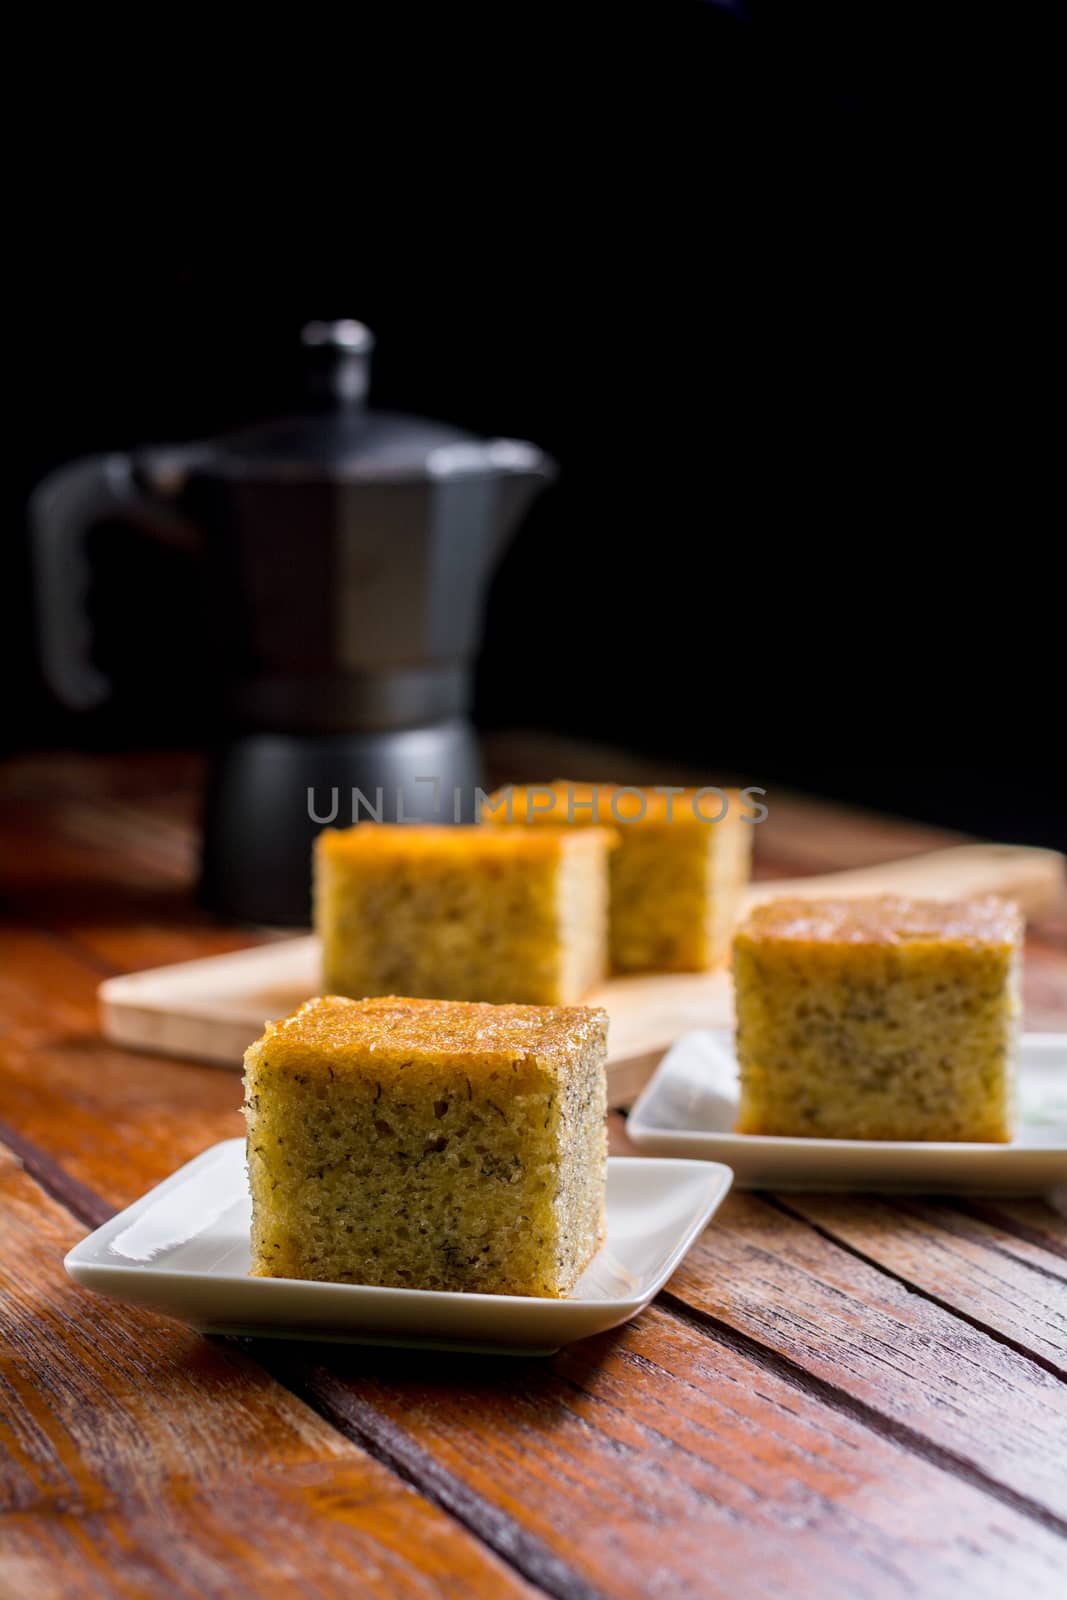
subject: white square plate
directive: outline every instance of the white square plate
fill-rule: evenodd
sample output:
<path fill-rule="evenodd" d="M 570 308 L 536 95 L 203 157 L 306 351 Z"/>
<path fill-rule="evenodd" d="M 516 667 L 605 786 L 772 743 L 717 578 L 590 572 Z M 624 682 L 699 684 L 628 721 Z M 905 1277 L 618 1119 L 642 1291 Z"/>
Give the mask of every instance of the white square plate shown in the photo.
<path fill-rule="evenodd" d="M 738 1112 L 738 1074 L 732 1036 L 725 1031 L 687 1034 L 672 1047 L 634 1105 L 627 1123 L 628 1136 L 638 1148 L 660 1155 L 699 1157 L 729 1163 L 740 1188 L 831 1189 L 1041 1193 L 1067 1183 L 1067 1034 L 1026 1034 L 1021 1038 L 1018 1068 L 1019 1125 L 1015 1139 L 1009 1144 L 867 1141 L 759 1136 L 732 1132 Z"/>
<path fill-rule="evenodd" d="M 182 1320 L 204 1332 L 541 1354 L 628 1321 L 646 1306 L 671 1275 L 728 1192 L 733 1176 L 726 1167 L 701 1161 L 609 1158 L 607 1188 L 607 1240 L 566 1299 L 398 1289 L 250 1276 L 250 1208 L 243 1139 L 232 1139 L 209 1149 L 74 1247 L 64 1261 L 69 1275 L 83 1286 Z"/>

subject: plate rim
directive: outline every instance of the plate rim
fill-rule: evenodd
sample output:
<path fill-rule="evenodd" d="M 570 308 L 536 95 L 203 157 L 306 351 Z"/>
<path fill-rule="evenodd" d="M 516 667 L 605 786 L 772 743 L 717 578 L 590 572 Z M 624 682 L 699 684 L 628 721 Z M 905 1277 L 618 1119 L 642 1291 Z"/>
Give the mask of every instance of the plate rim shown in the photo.
<path fill-rule="evenodd" d="M 134 1220 L 157 1196 L 191 1174 L 194 1169 L 226 1148 L 244 1147 L 246 1141 L 239 1135 L 207 1147 L 72 1245 L 63 1258 L 64 1269 L 73 1282 L 100 1293 L 100 1279 L 142 1278 L 150 1271 L 153 1282 L 165 1287 L 192 1282 L 225 1285 L 260 1286 L 254 1291 L 265 1296 L 293 1286 L 312 1295 L 350 1296 L 356 1301 L 392 1303 L 398 1296 L 407 1307 L 428 1301 L 474 1307 L 551 1307 L 550 1316 L 564 1315 L 568 1310 L 628 1311 L 633 1316 L 651 1302 L 720 1207 L 733 1185 L 735 1173 L 726 1163 L 685 1157 L 608 1155 L 608 1169 L 647 1167 L 689 1168 L 707 1184 L 706 1194 L 659 1269 L 636 1296 L 603 1298 L 508 1295 L 474 1291 L 434 1290 L 290 1278 L 257 1277 L 247 1273 L 212 1273 L 188 1269 L 149 1268 L 145 1263 L 86 1261 L 78 1258 L 84 1249 L 124 1220 Z"/>
<path fill-rule="evenodd" d="M 1040 1147 L 1020 1146 L 1014 1142 L 864 1140 L 749 1134 L 728 1130 L 661 1128 L 642 1119 L 660 1081 L 669 1075 L 670 1057 L 691 1038 L 733 1039 L 729 1029 L 694 1029 L 680 1036 L 665 1053 L 635 1101 L 626 1120 L 627 1134 L 638 1148 L 651 1141 L 691 1141 L 699 1139 L 734 1148 L 789 1152 L 832 1150 L 855 1154 L 961 1156 L 979 1154 L 1022 1161 L 1067 1153 L 1067 1143 Z M 1039 1031 L 1021 1033 L 1019 1043 L 1043 1049 L 1059 1046 L 1067 1053 L 1067 1032 Z"/>

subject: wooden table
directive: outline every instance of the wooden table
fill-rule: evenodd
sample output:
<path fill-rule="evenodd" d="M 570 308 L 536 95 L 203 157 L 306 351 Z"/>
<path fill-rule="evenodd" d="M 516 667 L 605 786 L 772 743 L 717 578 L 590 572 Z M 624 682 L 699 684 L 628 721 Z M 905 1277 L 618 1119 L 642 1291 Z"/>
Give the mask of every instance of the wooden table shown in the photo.
<path fill-rule="evenodd" d="M 241 946 L 253 936 L 214 925 L 191 905 L 198 763 L 172 755 L 100 759 L 46 756 L 11 762 L 0 773 L 3 922 L 0 934 L 0 1313 L 3 1324 L 0 1592 L 4 1597 L 141 1596 L 686 1596 L 1035 1596 L 1067 1594 L 1067 1224 L 1046 1202 L 735 1194 L 657 1302 L 631 1325 L 540 1362 L 209 1338 L 81 1292 L 63 1275 L 61 1256 L 83 1233 L 208 1145 L 241 1132 L 234 1073 L 127 1053 L 100 1042 L 93 995 L 103 975 Z M 759 833 L 759 871 L 776 875 L 870 862 L 946 843 L 944 833 L 771 795 L 771 817 Z M 1031 931 L 1025 984 L 1028 1026 L 1067 1028 L 1067 920 L 1061 911 Z"/>

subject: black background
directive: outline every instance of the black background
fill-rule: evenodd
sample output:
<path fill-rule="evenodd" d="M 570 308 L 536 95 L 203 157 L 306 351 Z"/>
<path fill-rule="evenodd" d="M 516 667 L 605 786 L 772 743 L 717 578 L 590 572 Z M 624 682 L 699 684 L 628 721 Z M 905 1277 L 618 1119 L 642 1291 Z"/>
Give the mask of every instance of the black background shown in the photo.
<path fill-rule="evenodd" d="M 152 31 L 41 40 L 20 154 L 8 347 L 17 420 L 4 474 L 8 530 L 3 557 L 8 747 L 73 743 L 111 747 L 198 743 L 212 731 L 211 666 L 198 647 L 194 586 L 181 561 L 119 534 L 97 540 L 92 600 L 100 658 L 121 686 L 108 710 L 77 719 L 54 708 L 36 677 L 23 517 L 26 492 L 52 464 L 101 449 L 200 436 L 292 405 L 299 326 L 311 316 L 356 315 L 375 329 L 374 401 L 541 443 L 561 462 L 561 480 L 533 511 L 496 579 L 478 678 L 477 718 L 484 727 L 542 727 L 590 736 L 764 783 L 787 782 L 1003 837 L 1067 844 L 1063 746 L 1062 510 L 1050 392 L 1054 220 L 1036 60 L 1018 26 L 937 39 L 915 12 L 887 7 L 682 4 L 631 8 L 401 7 L 379 18 L 291 19 L 248 36 L 162 12 Z"/>

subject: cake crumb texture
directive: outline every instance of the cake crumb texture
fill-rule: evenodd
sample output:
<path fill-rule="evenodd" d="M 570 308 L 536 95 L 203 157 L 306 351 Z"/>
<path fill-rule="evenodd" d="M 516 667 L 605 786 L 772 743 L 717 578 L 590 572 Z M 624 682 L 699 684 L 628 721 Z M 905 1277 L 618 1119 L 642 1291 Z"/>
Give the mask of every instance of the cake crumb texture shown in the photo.
<path fill-rule="evenodd" d="M 574 835 L 541 830 L 361 823 L 347 830 L 326 830 L 317 841 L 315 856 L 315 922 L 322 942 L 324 988 L 355 998 L 400 992 L 411 996 L 487 1002 L 563 1005 L 579 999 L 605 977 L 607 962 L 608 855 L 613 835 L 598 828 Z"/>
<path fill-rule="evenodd" d="M 1023 923 L 1017 908 L 994 897 L 948 903 L 884 896 L 861 900 L 778 900 L 756 907 L 735 937 L 733 953 L 741 1091 L 739 1133 L 869 1139 L 1005 1142 L 1012 1137 L 1014 1057 L 1019 1015 L 1018 978 Z"/>
<path fill-rule="evenodd" d="M 393 997 L 359 1001 L 324 995 L 267 1029 L 245 1056 L 249 1178 L 253 1203 L 252 1274 L 427 1289 L 556 1296 L 567 1294 L 603 1240 L 606 1169 L 606 1013 L 596 1009 L 477 1004 Z"/>
<path fill-rule="evenodd" d="M 722 964 L 728 956 L 743 890 L 750 876 L 754 825 L 744 820 L 746 808 L 739 790 L 723 790 L 722 796 L 687 787 L 669 795 L 655 789 L 583 783 L 560 779 L 541 786 L 511 787 L 490 795 L 482 810 L 485 822 L 529 830 L 613 828 L 617 844 L 610 858 L 610 959 L 615 971 L 702 971 Z"/>

